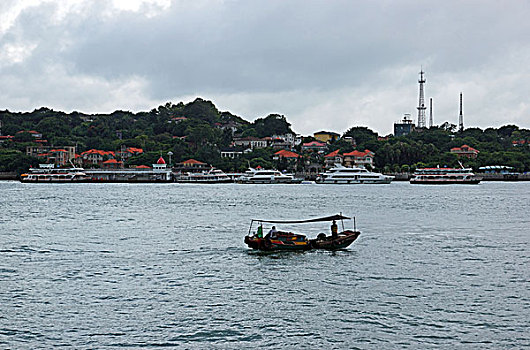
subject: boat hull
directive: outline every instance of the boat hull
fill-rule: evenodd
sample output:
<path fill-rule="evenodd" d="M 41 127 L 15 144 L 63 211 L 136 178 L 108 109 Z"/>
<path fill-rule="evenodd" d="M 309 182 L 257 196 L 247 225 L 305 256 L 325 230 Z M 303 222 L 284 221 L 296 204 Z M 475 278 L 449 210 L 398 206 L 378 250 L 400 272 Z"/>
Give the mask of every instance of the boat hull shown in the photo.
<path fill-rule="evenodd" d="M 335 237 L 329 236 L 326 237 L 324 234 L 320 234 L 316 239 L 310 240 L 311 245 L 313 249 L 333 250 L 337 250 L 344 249 L 351 245 L 358 237 L 360 235 L 360 231 L 352 231 L 348 230 L 343 232 L 342 232 Z"/>
<path fill-rule="evenodd" d="M 456 180 L 417 180 L 411 179 L 410 182 L 412 184 L 436 185 L 440 185 L 459 184 L 479 184 L 481 180 L 479 179 Z"/>
<path fill-rule="evenodd" d="M 250 179 L 241 179 L 236 181 L 237 183 L 244 184 L 298 184 L 302 183 L 303 179 Z"/>
<path fill-rule="evenodd" d="M 245 242 L 249 248 L 264 251 L 303 251 L 315 249 L 330 250 L 337 250 L 344 249 L 351 245 L 358 237 L 361 233 L 358 231 L 353 231 L 347 230 L 340 233 L 335 237 L 329 236 L 326 237 L 322 232 L 316 239 L 309 240 L 303 235 L 299 235 L 289 234 L 284 236 L 282 235 L 273 239 L 265 237 L 264 238 L 253 236 L 245 236 Z"/>
<path fill-rule="evenodd" d="M 253 236 L 245 236 L 245 242 L 248 246 L 248 247 L 256 250 L 267 251 L 303 251 L 311 249 L 311 245 L 305 236 L 301 235 L 291 235 L 289 236 L 273 238 L 264 238 Z"/>
<path fill-rule="evenodd" d="M 192 180 L 178 179 L 174 181 L 178 183 L 185 183 L 204 184 L 216 184 L 227 183 L 231 183 L 235 182 L 231 179 L 215 180 Z"/>
<path fill-rule="evenodd" d="M 317 184 L 389 184 L 391 183 L 393 179 L 370 180 L 331 180 L 325 179 L 327 180 L 316 181 Z"/>

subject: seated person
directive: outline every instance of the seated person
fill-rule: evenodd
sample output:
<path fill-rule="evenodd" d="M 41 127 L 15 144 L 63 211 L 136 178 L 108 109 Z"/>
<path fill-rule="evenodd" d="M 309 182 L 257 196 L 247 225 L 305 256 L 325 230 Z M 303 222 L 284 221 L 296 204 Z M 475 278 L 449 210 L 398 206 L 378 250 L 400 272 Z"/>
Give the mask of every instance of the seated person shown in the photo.
<path fill-rule="evenodd" d="M 271 229 L 266 236 L 266 238 L 276 238 L 277 234 L 278 230 L 277 232 L 275 225 L 274 227 L 273 225 Z"/>

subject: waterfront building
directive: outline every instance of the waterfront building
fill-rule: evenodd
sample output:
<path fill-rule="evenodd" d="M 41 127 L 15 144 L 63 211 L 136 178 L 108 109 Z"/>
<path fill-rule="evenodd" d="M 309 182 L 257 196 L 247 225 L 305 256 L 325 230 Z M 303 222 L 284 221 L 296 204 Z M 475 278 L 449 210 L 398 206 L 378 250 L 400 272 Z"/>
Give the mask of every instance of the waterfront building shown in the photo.
<path fill-rule="evenodd" d="M 96 165 L 99 166 L 105 161 L 109 159 L 114 159 L 116 154 L 112 151 L 107 151 L 94 149 L 90 149 L 90 150 L 83 152 L 80 154 L 82 161 L 83 166 L 91 165 L 92 166 Z"/>
<path fill-rule="evenodd" d="M 479 151 L 467 145 L 463 145 L 460 147 L 456 147 L 451 149 L 450 151 L 451 153 L 455 153 L 459 158 L 461 157 L 463 158 L 476 159 L 478 155 Z"/>
<path fill-rule="evenodd" d="M 107 169 L 119 169 L 125 167 L 122 165 L 124 165 L 122 161 L 118 161 L 115 159 L 110 159 L 108 160 L 103 162 L 102 164 L 102 168 Z"/>
<path fill-rule="evenodd" d="M 366 150 L 363 152 L 355 150 L 352 152 L 344 153 L 344 165 L 347 167 L 358 166 L 367 167 L 373 168 L 373 160 L 375 153 L 369 150 Z"/>
<path fill-rule="evenodd" d="M 338 152 L 341 150 L 336 150 L 324 156 L 324 161 L 326 170 L 327 169 L 329 169 L 333 167 L 337 164 L 342 164 L 344 159 L 344 157 Z"/>
<path fill-rule="evenodd" d="M 116 152 L 116 156 L 123 161 L 125 161 L 132 157 L 143 153 L 143 149 L 142 148 L 128 147 L 122 147 L 121 151 Z"/>
<path fill-rule="evenodd" d="M 206 163 L 193 159 L 189 159 L 187 160 L 176 164 L 175 169 L 175 171 L 180 172 L 199 172 L 208 170 L 212 167 Z"/>
<path fill-rule="evenodd" d="M 41 144 L 29 146 L 26 147 L 26 155 L 33 157 L 42 158 L 46 158 L 46 163 L 53 163 L 59 166 L 67 165 L 71 160 L 75 159 L 76 155 L 75 150 L 75 146 L 58 146 L 60 147 L 45 146 Z"/>

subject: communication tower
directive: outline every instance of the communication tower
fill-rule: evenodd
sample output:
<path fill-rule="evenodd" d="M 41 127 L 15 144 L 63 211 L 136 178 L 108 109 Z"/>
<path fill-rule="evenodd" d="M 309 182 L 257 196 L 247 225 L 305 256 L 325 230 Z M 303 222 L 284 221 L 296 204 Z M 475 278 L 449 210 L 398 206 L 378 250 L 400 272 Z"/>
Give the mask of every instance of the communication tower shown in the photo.
<path fill-rule="evenodd" d="M 464 94 L 460 93 L 460 105 L 459 122 L 459 131 L 463 131 L 464 130 L 463 117 L 463 95 Z"/>
<path fill-rule="evenodd" d="M 419 103 L 417 108 L 418 110 L 418 117 L 417 124 L 418 128 L 425 128 L 426 126 L 426 121 L 425 110 L 426 110 L 424 98 L 424 84 L 426 81 L 424 77 L 424 72 L 421 68 L 419 75 L 420 73 L 420 79 L 418 80 L 419 84 Z"/>

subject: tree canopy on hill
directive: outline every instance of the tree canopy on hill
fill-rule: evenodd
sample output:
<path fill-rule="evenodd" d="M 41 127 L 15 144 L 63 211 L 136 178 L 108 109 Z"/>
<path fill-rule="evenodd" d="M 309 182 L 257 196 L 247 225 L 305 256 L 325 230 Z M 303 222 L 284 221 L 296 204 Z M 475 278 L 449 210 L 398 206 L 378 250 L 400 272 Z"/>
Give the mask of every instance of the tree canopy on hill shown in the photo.
<path fill-rule="evenodd" d="M 192 158 L 206 162 L 225 170 L 240 170 L 250 164 L 264 163 L 262 166 L 271 166 L 274 149 L 255 150 L 237 159 L 220 158 L 220 150 L 229 147 L 236 136 L 247 136 L 264 137 L 294 133 L 285 116 L 280 114 L 271 114 L 251 122 L 226 111 L 221 113 L 211 101 L 199 98 L 191 102 L 174 104 L 169 102 L 147 112 L 115 111 L 109 114 L 87 114 L 79 112 L 66 113 L 43 107 L 30 112 L 20 112 L 0 111 L 3 135 L 14 135 L 13 139 L 0 143 L 0 169 L 23 169 L 36 161 L 25 156 L 26 146 L 35 146 L 35 140 L 30 131 L 34 130 L 42 134 L 48 145 L 65 146 L 77 146 L 78 153 L 94 148 L 115 151 L 120 150 L 122 146 L 143 148 L 144 154 L 129 159 L 127 165 L 142 164 L 152 164 L 162 154 L 173 153 L 173 163 Z M 328 151 L 339 150 L 343 153 L 357 149 L 362 151 L 368 149 L 375 152 L 375 166 L 380 169 L 410 169 L 419 164 L 433 166 L 439 165 L 458 166 L 458 160 L 451 149 L 466 144 L 480 151 L 476 159 L 465 160 L 466 166 L 503 165 L 512 166 L 520 171 L 530 171 L 530 130 L 522 129 L 515 125 L 506 125 L 499 128 L 470 128 L 457 132 L 455 124 L 445 123 L 439 126 L 412 133 L 410 135 L 379 140 L 377 133 L 364 126 L 353 126 L 343 134 L 343 138 L 332 143 Z M 297 167 L 302 167 L 307 162 L 323 162 L 322 156 L 312 152 L 304 155 L 306 162 L 298 163 Z M 344 137 L 350 137 L 355 141 L 353 145 Z M 304 142 L 313 139 L 305 137 Z M 302 153 L 299 145 L 297 151 Z"/>

